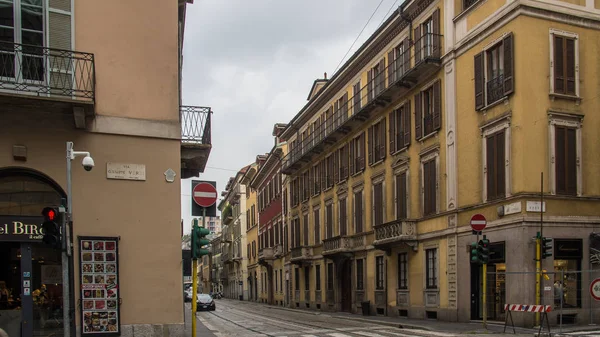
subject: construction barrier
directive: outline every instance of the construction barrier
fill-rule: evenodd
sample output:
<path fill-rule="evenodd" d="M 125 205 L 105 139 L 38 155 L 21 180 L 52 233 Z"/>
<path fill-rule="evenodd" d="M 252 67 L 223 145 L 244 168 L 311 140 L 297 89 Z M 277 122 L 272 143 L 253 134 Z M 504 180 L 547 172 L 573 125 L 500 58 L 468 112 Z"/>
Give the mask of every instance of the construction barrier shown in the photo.
<path fill-rule="evenodd" d="M 504 330 L 505 334 L 507 325 L 509 317 L 513 329 L 513 333 L 516 334 L 514 323 L 512 317 L 512 312 L 523 312 L 542 313 L 542 317 L 540 325 L 538 332 L 538 336 L 540 335 L 542 328 L 544 324 L 544 318 L 546 321 L 549 335 L 551 333 L 550 329 L 550 325 L 547 313 L 552 310 L 552 306 L 548 305 L 534 305 L 512 304 L 504 304 L 504 310 L 508 313 L 506 316 Z"/>

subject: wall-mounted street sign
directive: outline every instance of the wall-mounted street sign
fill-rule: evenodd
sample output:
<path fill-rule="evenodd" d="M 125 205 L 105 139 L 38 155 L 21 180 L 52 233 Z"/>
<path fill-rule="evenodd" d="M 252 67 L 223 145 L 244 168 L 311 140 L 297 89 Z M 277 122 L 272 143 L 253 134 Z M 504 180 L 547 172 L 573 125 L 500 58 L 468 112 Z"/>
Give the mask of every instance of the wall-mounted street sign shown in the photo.
<path fill-rule="evenodd" d="M 191 185 L 191 204 L 192 216 L 203 216 L 203 211 L 206 210 L 206 217 L 216 217 L 216 203 L 218 194 L 215 181 L 202 181 L 192 180 Z"/>
<path fill-rule="evenodd" d="M 486 228 L 487 223 L 486 218 L 481 214 L 476 214 L 472 216 L 470 223 L 471 226 L 474 231 L 481 231 Z"/>
<path fill-rule="evenodd" d="M 133 180 L 142 181 L 146 181 L 146 168 L 144 164 L 118 163 L 107 162 L 106 175 L 108 179 Z"/>

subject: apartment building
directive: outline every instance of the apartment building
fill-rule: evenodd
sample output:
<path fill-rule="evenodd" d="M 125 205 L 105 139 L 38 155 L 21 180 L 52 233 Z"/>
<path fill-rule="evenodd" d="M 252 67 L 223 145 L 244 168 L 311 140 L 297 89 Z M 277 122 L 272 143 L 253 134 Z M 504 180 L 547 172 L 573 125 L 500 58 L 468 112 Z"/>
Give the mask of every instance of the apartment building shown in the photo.
<path fill-rule="evenodd" d="M 597 110 L 598 83 L 585 80 L 585 74 L 594 79 L 598 71 L 596 52 L 598 35 L 600 7 L 595 2 L 535 1 L 452 1 L 413 0 L 406 2 L 372 35 L 332 78 L 315 80 L 307 102 L 280 136 L 289 143 L 289 151 L 283 160 L 284 188 L 290 195 L 283 208 L 290 226 L 291 306 L 355 312 L 368 300 L 372 314 L 465 321 L 482 318 L 481 266 L 470 264 L 469 244 L 477 240 L 469 225 L 472 215 L 482 213 L 489 221 L 484 233 L 491 242 L 491 259 L 488 269 L 488 319 L 504 320 L 504 303 L 535 303 L 535 239 L 543 208 L 544 236 L 554 238 L 553 256 L 542 261 L 545 273 L 540 290 L 560 282 L 565 288 L 563 318 L 585 324 L 598 305 L 582 292 L 597 273 L 580 271 L 597 267 L 598 256 L 588 253 L 600 220 L 598 176 L 593 173 L 598 143 L 594 129 L 583 129 L 583 123 L 597 125 L 597 116 L 585 112 Z M 515 323 L 532 326 L 534 315 L 520 315 Z M 545 205 L 540 203 L 542 171 Z M 544 304 L 556 304 L 554 297 L 546 295 Z M 557 313 L 552 313 L 551 322 L 557 321 Z"/>
<path fill-rule="evenodd" d="M 111 332 L 126 336 L 184 336 L 184 327 L 180 214 L 180 179 L 203 172 L 211 147 L 210 108 L 182 106 L 180 95 L 182 55 L 186 7 L 191 0 L 161 1 L 149 6 L 138 0 L 124 2 L 80 1 L 2 0 L 0 27 L 0 145 L 0 233 L 0 281 L 10 292 L 8 310 L 2 310 L 0 326 L 12 336 L 61 335 L 67 326 L 72 336 Z M 67 236 L 73 253 L 68 256 L 70 291 L 63 294 L 61 251 L 44 244 L 41 236 L 42 208 L 69 205 L 73 221 Z M 81 168 L 82 155 L 72 160 L 72 187 L 67 185 L 67 151 L 89 152 L 96 167 Z M 63 297 L 67 298 L 72 313 L 63 319 Z M 74 142 L 74 148 L 68 148 L 67 142 Z M 40 305 L 40 296 L 48 299 Z M 130 20 L 135 11 L 137 20 Z M 65 202 L 71 196 L 72 205 Z"/>
<path fill-rule="evenodd" d="M 284 252 L 283 248 L 284 224 L 282 210 L 282 192 L 281 160 L 286 150 L 286 143 L 281 141 L 280 136 L 286 124 L 275 124 L 272 135 L 275 139 L 275 144 L 271 151 L 267 154 L 266 159 L 259 167 L 257 172 L 251 183 L 251 187 L 257 190 L 258 220 L 258 262 L 261 267 L 259 271 L 261 275 L 259 296 L 261 301 L 265 303 L 283 305 L 284 301 L 283 275 L 284 263 Z"/>
<path fill-rule="evenodd" d="M 212 261 L 211 276 L 211 288 L 210 288 L 213 293 L 223 292 L 223 280 L 226 280 L 225 275 L 228 273 L 223 269 L 223 265 L 221 259 L 222 248 L 221 239 L 221 235 L 219 234 L 212 239 L 210 244 L 212 253 L 211 257 Z"/>
<path fill-rule="evenodd" d="M 250 183 L 255 176 L 258 168 L 266 158 L 264 155 L 258 155 L 255 162 L 251 164 L 240 182 L 246 186 L 246 220 L 247 226 L 246 235 L 247 239 L 246 250 L 246 254 L 248 261 L 247 265 L 248 285 L 248 301 L 259 301 L 258 293 L 258 287 L 259 281 L 258 276 L 260 275 L 258 261 L 258 223 L 257 200 L 257 194 L 255 189 L 250 186 Z"/>
<path fill-rule="evenodd" d="M 242 178 L 251 165 L 248 165 L 241 169 L 235 176 L 230 178 L 222 194 L 223 199 L 219 203 L 218 208 L 221 212 L 222 224 L 223 225 L 221 239 L 221 243 L 223 244 L 221 256 L 222 263 L 227 267 L 227 282 L 223 284 L 224 290 L 224 295 L 228 298 L 244 300 L 248 298 L 248 289 L 247 268 L 248 260 L 246 254 L 246 248 L 247 240 L 246 233 L 247 229 L 246 216 L 246 186 L 242 182 Z"/>

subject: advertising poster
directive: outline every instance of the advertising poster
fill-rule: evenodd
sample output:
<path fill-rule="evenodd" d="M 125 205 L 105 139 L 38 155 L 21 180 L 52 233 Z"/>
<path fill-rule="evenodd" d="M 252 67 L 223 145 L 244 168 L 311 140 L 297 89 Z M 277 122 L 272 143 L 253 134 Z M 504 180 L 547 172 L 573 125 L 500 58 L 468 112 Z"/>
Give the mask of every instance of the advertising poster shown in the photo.
<path fill-rule="evenodd" d="M 120 296 L 118 270 L 118 237 L 79 237 L 80 253 L 81 316 L 82 322 L 82 335 L 92 335 L 101 336 L 120 335 L 120 323 L 119 300 Z"/>

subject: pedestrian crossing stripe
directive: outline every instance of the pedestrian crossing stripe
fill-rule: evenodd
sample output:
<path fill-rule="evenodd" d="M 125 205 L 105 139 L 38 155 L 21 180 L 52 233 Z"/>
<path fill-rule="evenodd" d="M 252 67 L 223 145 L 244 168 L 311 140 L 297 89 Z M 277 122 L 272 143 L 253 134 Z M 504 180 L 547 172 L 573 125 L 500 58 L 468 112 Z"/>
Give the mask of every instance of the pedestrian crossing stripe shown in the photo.
<path fill-rule="evenodd" d="M 403 331 L 421 333 L 427 333 L 427 334 L 432 336 L 449 337 L 455 336 L 455 334 L 446 333 L 442 332 L 432 331 L 427 331 L 416 329 L 403 329 Z"/>

